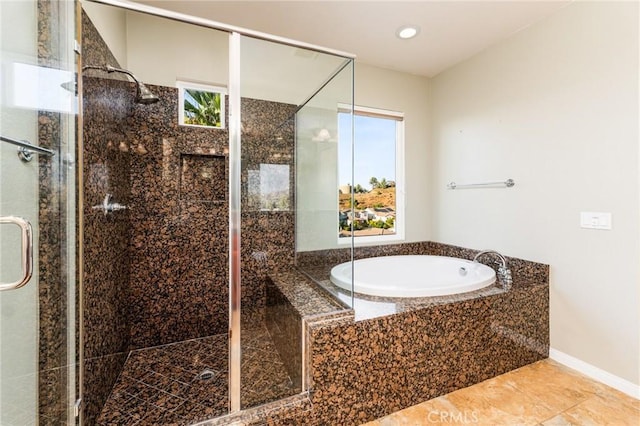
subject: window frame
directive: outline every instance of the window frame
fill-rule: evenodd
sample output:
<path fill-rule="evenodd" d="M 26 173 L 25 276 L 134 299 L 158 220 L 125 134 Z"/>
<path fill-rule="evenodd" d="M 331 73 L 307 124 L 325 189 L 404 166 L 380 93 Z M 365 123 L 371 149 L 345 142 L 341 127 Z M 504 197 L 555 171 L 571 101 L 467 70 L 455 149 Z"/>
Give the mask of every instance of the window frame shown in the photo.
<path fill-rule="evenodd" d="M 227 89 L 226 87 L 178 80 L 176 83 L 176 87 L 178 90 L 178 125 L 183 126 L 213 129 L 226 129 L 226 101 Z M 184 107 L 185 95 L 185 90 L 193 90 L 202 91 L 220 94 L 220 126 L 213 126 L 193 124 L 185 123 L 185 114 Z"/>
<path fill-rule="evenodd" d="M 395 234 L 389 235 L 359 236 L 353 236 L 350 238 L 344 238 L 336 237 L 340 246 L 350 245 L 353 241 L 354 246 L 360 246 L 377 245 L 383 243 L 388 243 L 405 241 L 405 124 L 405 114 L 402 112 L 377 108 L 354 105 L 342 104 L 338 104 L 338 114 L 343 113 L 353 113 L 355 119 L 356 115 L 392 120 L 396 121 L 395 183 L 396 199 L 396 205 Z M 356 131 L 354 127 L 353 132 L 353 139 L 352 143 L 357 143 L 356 139 Z M 339 194 L 336 201 L 338 208 L 339 214 Z M 355 183 L 352 181 L 352 197 Z M 357 155 L 354 150 L 354 156 Z"/>

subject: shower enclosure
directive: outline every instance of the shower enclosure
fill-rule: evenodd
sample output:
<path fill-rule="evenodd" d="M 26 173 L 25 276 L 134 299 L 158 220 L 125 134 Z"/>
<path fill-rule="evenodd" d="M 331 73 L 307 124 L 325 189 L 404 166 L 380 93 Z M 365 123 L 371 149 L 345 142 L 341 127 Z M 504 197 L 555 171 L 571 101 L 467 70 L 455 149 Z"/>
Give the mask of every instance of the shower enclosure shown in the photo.
<path fill-rule="evenodd" d="M 301 320 L 283 321 L 289 313 L 282 310 L 282 295 L 270 285 L 272 276 L 295 269 L 299 252 L 317 250 L 317 238 L 330 239 L 330 247 L 338 247 L 338 112 L 353 110 L 353 60 L 352 56 L 132 3 L 108 0 L 82 3 L 80 44 L 82 51 L 78 89 L 81 100 L 81 137 L 78 152 L 80 201 L 79 216 L 82 295 L 81 370 L 82 424 L 188 424 L 229 415 L 308 391 L 304 370 L 306 363 Z M 352 161 L 344 154 L 339 161 Z"/>

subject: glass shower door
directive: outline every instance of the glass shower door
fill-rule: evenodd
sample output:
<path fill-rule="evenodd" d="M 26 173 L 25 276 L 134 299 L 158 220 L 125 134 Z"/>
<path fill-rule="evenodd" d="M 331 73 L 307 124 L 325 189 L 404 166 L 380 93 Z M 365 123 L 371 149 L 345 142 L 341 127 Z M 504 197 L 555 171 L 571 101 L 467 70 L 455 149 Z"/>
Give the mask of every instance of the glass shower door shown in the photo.
<path fill-rule="evenodd" d="M 32 270 L 37 271 L 37 249 L 26 253 L 38 237 L 38 160 L 26 162 L 18 158 L 19 147 L 3 139 L 0 143 L 0 278 L 2 289 L 0 293 L 0 425 L 37 424 L 38 382 L 38 332 L 38 272 L 28 277 Z M 36 41 L 36 33 L 27 33 L 17 22 L 14 29 L 32 42 L 11 48 L 6 30 L 19 15 L 27 24 L 35 21 L 35 9 L 34 4 L 14 2 L 2 2 L 0 6 L 2 34 L 1 44 L 2 64 L 2 101 L 0 113 L 0 137 L 32 141 L 37 139 L 37 112 L 13 106 L 6 90 L 9 74 L 16 65 L 34 63 Z"/>
<path fill-rule="evenodd" d="M 44 58 L 42 52 L 50 46 L 43 42 L 38 53 L 38 41 L 44 27 L 39 25 L 39 20 L 55 19 L 56 23 L 73 22 L 73 3 L 67 3 L 54 10 L 35 1 L 1 1 L 0 6 L 0 424 L 4 426 L 46 424 L 67 424 L 75 399 L 74 357 L 69 354 L 74 351 L 74 324 L 74 306 L 67 306 L 69 300 L 75 300 L 75 292 L 67 286 L 73 282 L 74 244 L 67 236 L 74 232 L 73 211 L 67 216 L 67 208 L 73 208 L 74 198 L 68 203 L 63 188 L 73 188 L 74 175 L 72 158 L 62 155 L 63 150 L 73 149 L 75 110 L 73 93 L 59 94 L 60 84 L 73 79 L 73 72 L 60 70 L 62 57 Z M 42 66 L 49 58 L 54 67 Z"/>
<path fill-rule="evenodd" d="M 37 419 L 38 319 L 38 273 L 33 274 L 33 267 L 37 268 L 37 248 L 34 254 L 33 241 L 37 238 L 38 224 L 37 163 L 24 163 L 17 157 L 18 147 L 1 142 L 0 147 L 0 281 L 0 393 L 0 424 L 5 425 L 34 424 Z M 1 134 L 26 133 L 33 129 L 24 123 L 20 126 L 9 126 L 4 123 L 5 112 L 3 104 L 3 123 L 0 127 Z"/>

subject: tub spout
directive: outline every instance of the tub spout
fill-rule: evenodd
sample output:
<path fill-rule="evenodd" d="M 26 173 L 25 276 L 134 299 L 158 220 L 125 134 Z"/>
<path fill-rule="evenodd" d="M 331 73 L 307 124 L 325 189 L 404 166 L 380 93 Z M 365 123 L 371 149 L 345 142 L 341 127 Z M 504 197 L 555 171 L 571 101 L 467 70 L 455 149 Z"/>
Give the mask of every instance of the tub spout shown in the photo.
<path fill-rule="evenodd" d="M 483 250 L 474 256 L 473 262 L 477 262 L 480 257 L 484 255 L 493 255 L 499 258 L 498 267 L 497 276 L 498 274 L 499 281 L 502 285 L 502 288 L 506 291 L 511 289 L 512 285 L 512 275 L 507 263 L 506 258 L 498 252 L 494 250 Z"/>

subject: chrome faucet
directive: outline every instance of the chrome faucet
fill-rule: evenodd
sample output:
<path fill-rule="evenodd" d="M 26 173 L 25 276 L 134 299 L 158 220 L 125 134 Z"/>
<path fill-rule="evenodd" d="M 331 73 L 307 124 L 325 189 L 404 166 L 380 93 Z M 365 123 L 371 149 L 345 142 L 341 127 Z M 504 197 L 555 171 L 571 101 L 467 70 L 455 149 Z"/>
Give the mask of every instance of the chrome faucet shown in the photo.
<path fill-rule="evenodd" d="M 512 276 L 511 271 L 508 267 L 506 259 L 503 255 L 494 250 L 484 250 L 475 255 L 473 262 L 477 262 L 480 257 L 484 255 L 489 255 L 489 254 L 497 256 L 500 260 L 498 263 L 496 260 L 496 264 L 498 264 L 498 268 L 497 273 L 500 284 L 501 282 L 503 290 L 510 290 L 512 286 Z"/>
<path fill-rule="evenodd" d="M 112 202 L 113 196 L 108 193 L 103 200 L 101 205 L 92 206 L 92 209 L 99 210 L 103 211 L 104 215 L 106 216 L 116 211 L 124 210 L 128 208 L 127 206 Z"/>

